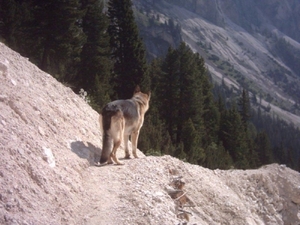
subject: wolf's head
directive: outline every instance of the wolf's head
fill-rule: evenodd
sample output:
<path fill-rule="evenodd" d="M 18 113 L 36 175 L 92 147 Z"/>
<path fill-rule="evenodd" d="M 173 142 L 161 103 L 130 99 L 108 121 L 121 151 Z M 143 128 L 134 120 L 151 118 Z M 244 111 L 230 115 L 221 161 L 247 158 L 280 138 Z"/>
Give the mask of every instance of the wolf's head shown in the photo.
<path fill-rule="evenodd" d="M 136 101 L 140 106 L 142 111 L 145 112 L 149 109 L 149 103 L 151 95 L 151 92 L 150 91 L 146 93 L 142 93 L 139 86 L 136 86 L 132 99 Z"/>

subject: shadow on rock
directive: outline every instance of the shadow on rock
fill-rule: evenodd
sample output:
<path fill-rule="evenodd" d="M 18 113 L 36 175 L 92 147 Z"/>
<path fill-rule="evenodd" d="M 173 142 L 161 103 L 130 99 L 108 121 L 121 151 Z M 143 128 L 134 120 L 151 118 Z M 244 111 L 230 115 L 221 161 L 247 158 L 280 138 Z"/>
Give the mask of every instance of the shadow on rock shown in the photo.
<path fill-rule="evenodd" d="M 101 149 L 88 142 L 87 145 L 84 142 L 80 141 L 73 141 L 75 142 L 71 142 L 70 147 L 71 147 L 71 151 L 78 155 L 81 158 L 87 159 L 89 161 L 90 165 L 94 165 L 95 162 L 99 162 L 101 153 Z"/>

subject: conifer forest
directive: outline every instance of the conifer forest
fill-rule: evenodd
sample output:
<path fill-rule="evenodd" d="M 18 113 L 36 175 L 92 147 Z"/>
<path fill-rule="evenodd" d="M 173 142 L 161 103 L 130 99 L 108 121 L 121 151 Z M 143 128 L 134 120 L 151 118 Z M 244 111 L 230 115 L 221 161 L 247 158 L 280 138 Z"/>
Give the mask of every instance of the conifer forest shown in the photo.
<path fill-rule="evenodd" d="M 150 108 L 146 115 L 137 147 L 147 155 L 172 155 L 185 161 L 212 169 L 224 169 L 237 168 L 241 169 L 256 168 L 269 163 L 282 163 L 300 172 L 300 132 L 298 128 L 266 113 L 268 109 L 259 106 L 259 98 L 250 94 L 246 88 L 241 87 L 239 91 L 235 92 L 224 84 L 217 84 L 213 82 L 204 60 L 199 53 L 195 53 L 182 41 L 177 48 L 169 47 L 165 55 L 150 61 L 146 57 L 147 52 L 140 37 L 130 0 L 109 0 L 105 6 L 102 0 L 71 0 L 67 1 L 55 0 L 50 1 L 42 0 L 0 0 L 0 41 L 30 60 L 41 69 L 51 75 L 78 94 L 82 88 L 86 92 L 89 103 L 98 113 L 108 101 L 131 98 L 135 85 L 140 85 L 143 92 L 151 91 Z"/>

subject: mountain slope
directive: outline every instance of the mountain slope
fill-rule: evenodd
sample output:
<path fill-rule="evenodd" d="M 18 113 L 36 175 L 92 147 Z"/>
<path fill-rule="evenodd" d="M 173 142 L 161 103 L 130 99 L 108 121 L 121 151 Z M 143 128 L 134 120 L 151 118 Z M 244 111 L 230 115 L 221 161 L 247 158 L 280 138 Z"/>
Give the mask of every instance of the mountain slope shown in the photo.
<path fill-rule="evenodd" d="M 160 45 L 166 42 L 173 47 L 176 42 L 159 32 L 159 28 L 172 21 L 181 28 L 181 37 L 195 52 L 199 52 L 204 58 L 208 68 L 216 81 L 220 83 L 224 80 L 227 85 L 234 88 L 245 87 L 252 93 L 266 101 L 261 103 L 265 106 L 271 103 L 271 112 L 288 121 L 300 126 L 299 108 L 300 98 L 300 76 L 298 62 L 300 58 L 300 34 L 299 29 L 300 19 L 297 13 L 300 6 L 298 1 L 290 0 L 280 1 L 276 0 L 260 1 L 214 0 L 209 2 L 200 0 L 192 1 L 170 1 L 166 0 L 152 1 L 143 1 L 133 0 L 137 10 L 137 21 L 140 25 L 141 33 L 146 41 L 146 46 L 151 55 L 163 54 L 166 48 L 159 47 L 157 39 L 163 40 Z M 149 24 L 139 22 L 147 19 L 140 15 L 146 15 L 149 21 L 155 21 Z M 295 114 L 292 119 L 288 113 L 281 111 L 283 109 Z M 154 36 L 151 42 L 150 35 Z M 157 49 L 163 49 L 160 53 Z"/>
<path fill-rule="evenodd" d="M 0 224 L 130 224 L 183 224 L 188 218 L 192 224 L 299 224 L 300 184 L 300 174 L 282 165 L 272 164 L 256 170 L 210 170 L 199 166 L 188 164 L 170 156 L 156 157 L 146 157 L 138 150 L 139 159 L 126 160 L 124 166 L 112 166 L 97 167 L 93 166 L 95 160 L 99 159 L 102 138 L 98 122 L 99 115 L 82 99 L 49 75 L 43 72 L 17 53 L 0 43 L 0 82 L 2 86 L 0 96 Z M 120 150 L 118 156 L 123 157 L 124 152 Z"/>

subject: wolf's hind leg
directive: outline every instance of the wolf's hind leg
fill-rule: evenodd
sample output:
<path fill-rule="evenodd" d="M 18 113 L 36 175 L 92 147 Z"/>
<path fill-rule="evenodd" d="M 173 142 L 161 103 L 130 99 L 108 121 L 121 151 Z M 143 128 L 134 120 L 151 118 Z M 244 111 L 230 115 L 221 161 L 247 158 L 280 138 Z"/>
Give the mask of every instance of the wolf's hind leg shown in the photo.
<path fill-rule="evenodd" d="M 130 159 L 129 146 L 128 148 L 129 135 L 125 134 L 124 133 L 124 138 L 125 152 L 125 157 L 126 159 Z"/>
<path fill-rule="evenodd" d="M 116 115 L 111 118 L 111 129 L 110 131 L 112 135 L 113 141 L 113 147 L 110 158 L 114 160 L 113 161 L 119 165 L 123 165 L 123 163 L 118 160 L 116 153 L 122 142 L 123 136 L 124 138 L 125 121 L 123 115 L 123 114 L 120 110 Z"/>
<path fill-rule="evenodd" d="M 111 153 L 108 159 L 107 164 L 113 164 L 112 155 L 112 153 Z"/>
<path fill-rule="evenodd" d="M 112 149 L 111 157 L 113 160 L 113 161 L 119 165 L 123 165 L 125 163 L 120 162 L 117 157 L 116 154 L 117 149 L 118 149 L 121 144 L 122 140 L 121 142 L 121 139 L 120 139 L 116 141 L 114 141 L 113 151 Z"/>
<path fill-rule="evenodd" d="M 137 158 L 138 158 L 136 151 L 137 149 L 137 145 L 139 133 L 139 131 L 135 131 L 131 134 L 132 148 L 132 152 L 134 157 Z"/>

